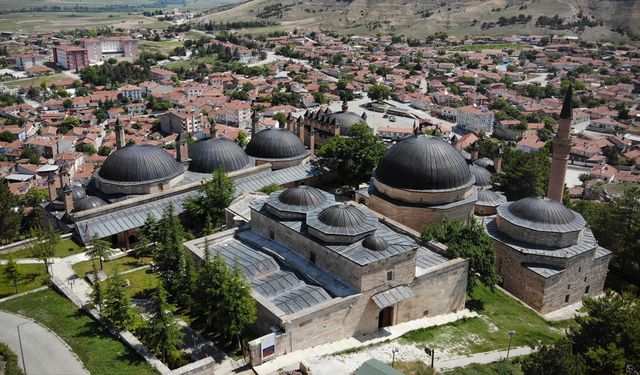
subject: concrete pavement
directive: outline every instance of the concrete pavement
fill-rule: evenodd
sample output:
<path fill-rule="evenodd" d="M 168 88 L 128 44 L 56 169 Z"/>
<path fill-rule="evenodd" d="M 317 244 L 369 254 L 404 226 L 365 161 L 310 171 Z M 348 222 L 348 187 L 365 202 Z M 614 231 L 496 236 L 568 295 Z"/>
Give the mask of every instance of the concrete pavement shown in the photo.
<path fill-rule="evenodd" d="M 484 364 L 496 362 L 506 358 L 507 350 L 499 350 L 501 351 L 496 351 L 480 353 L 465 357 L 451 359 L 441 362 L 437 360 L 437 351 L 435 365 L 437 371 L 443 371 L 452 369 L 458 367 L 464 367 L 475 363 L 480 364 Z M 516 348 L 512 348 L 509 352 L 509 358 L 531 354 L 535 350 L 529 347 L 518 347 Z"/>
<path fill-rule="evenodd" d="M 22 369 L 22 364 L 20 348 L 21 339 L 26 369 L 25 373 L 31 375 L 82 375 L 89 374 L 80 361 L 59 337 L 47 329 L 32 321 L 21 316 L 0 311 L 0 341 L 5 342 L 18 357 L 18 361 Z M 17 328 L 20 324 L 20 339 L 19 341 Z"/>

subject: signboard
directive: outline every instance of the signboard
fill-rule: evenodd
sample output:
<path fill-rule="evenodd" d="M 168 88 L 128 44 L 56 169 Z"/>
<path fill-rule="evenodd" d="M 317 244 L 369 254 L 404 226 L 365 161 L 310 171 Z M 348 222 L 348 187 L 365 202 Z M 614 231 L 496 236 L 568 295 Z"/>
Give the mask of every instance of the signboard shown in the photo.
<path fill-rule="evenodd" d="M 275 355 L 275 342 L 276 334 L 272 333 L 261 338 L 261 349 L 262 361 L 269 359 Z"/>

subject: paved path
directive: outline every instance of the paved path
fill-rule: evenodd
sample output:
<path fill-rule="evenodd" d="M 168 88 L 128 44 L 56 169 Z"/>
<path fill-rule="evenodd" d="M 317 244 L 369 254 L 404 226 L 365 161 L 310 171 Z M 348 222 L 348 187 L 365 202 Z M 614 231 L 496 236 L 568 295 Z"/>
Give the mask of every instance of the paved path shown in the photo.
<path fill-rule="evenodd" d="M 479 353 L 466 357 L 457 358 L 446 360 L 441 362 L 437 360 L 437 351 L 435 365 L 437 371 L 441 371 L 451 369 L 458 367 L 464 367 L 473 364 L 473 363 L 484 364 L 496 362 L 507 357 L 507 350 L 500 351 L 496 351 Z M 511 349 L 509 353 L 509 358 L 525 355 L 532 353 L 534 349 L 527 347 L 517 347 Z"/>
<path fill-rule="evenodd" d="M 387 327 L 373 334 L 369 334 L 365 336 L 352 337 L 331 343 L 293 352 L 276 358 L 262 365 L 255 367 L 254 370 L 257 374 L 275 374 L 280 368 L 296 367 L 299 362 L 307 359 L 344 351 L 348 349 L 357 348 L 380 343 L 400 337 L 407 332 L 422 328 L 447 324 L 466 317 L 474 317 L 479 315 L 466 309 L 459 312 L 414 320 L 393 326 Z"/>
<path fill-rule="evenodd" d="M 62 374 L 69 375 L 82 375 L 89 374 L 78 359 L 60 338 L 45 328 L 32 321 L 18 315 L 0 311 L 0 341 L 7 343 L 12 350 L 18 357 L 18 363 L 22 366 L 17 328 L 20 323 L 20 335 L 24 352 L 24 359 L 26 367 L 26 373 L 30 375 L 58 375 Z"/>

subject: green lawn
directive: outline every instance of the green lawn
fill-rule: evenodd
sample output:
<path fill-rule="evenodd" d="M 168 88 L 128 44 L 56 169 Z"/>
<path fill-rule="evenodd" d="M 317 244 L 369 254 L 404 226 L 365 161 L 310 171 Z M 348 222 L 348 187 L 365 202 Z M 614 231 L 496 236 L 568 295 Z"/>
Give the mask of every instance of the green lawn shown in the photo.
<path fill-rule="evenodd" d="M 202 63 L 205 64 L 214 64 L 217 60 L 217 56 L 210 56 L 208 57 L 203 57 L 191 59 L 190 60 L 178 61 L 165 64 L 162 68 L 170 70 L 177 69 L 182 67 L 186 68 L 196 66 Z"/>
<path fill-rule="evenodd" d="M 144 360 L 118 340 L 110 335 L 104 327 L 79 310 L 69 301 L 52 290 L 48 289 L 43 291 L 32 293 L 0 304 L 0 309 L 21 314 L 33 319 L 50 329 L 63 339 L 75 352 L 92 375 L 144 375 L 157 373 Z"/>
<path fill-rule="evenodd" d="M 501 362 L 486 364 L 473 364 L 463 368 L 459 367 L 445 373 L 447 374 L 456 375 L 491 375 L 500 374 L 523 375 L 523 371 L 521 369 L 519 363 L 517 361 Z"/>
<path fill-rule="evenodd" d="M 117 268 L 119 272 L 123 272 L 127 270 L 142 266 L 151 262 L 152 258 L 142 258 L 138 260 L 130 256 L 126 256 L 114 260 L 103 262 L 103 271 L 109 276 L 113 275 Z M 80 262 L 73 265 L 73 269 L 78 276 L 82 278 L 89 272 L 93 271 L 93 260 Z M 96 260 L 97 267 L 99 267 L 99 261 Z"/>
<path fill-rule="evenodd" d="M 512 342 L 512 347 L 521 346 L 527 346 L 533 343 L 553 341 L 562 335 L 564 329 L 571 321 L 552 323 L 548 322 L 532 311 L 498 290 L 494 293 L 486 286 L 477 286 L 472 293 L 472 297 L 467 303 L 471 306 L 476 306 L 480 317 L 464 319 L 442 326 L 434 327 L 408 332 L 400 340 L 406 343 L 432 347 L 448 350 L 460 355 L 465 355 L 507 348 L 509 340 L 507 333 L 512 330 L 516 332 Z"/>
<path fill-rule="evenodd" d="M 130 294 L 133 298 L 150 298 L 150 292 L 159 285 L 160 281 L 157 275 L 151 272 L 150 268 L 144 269 L 122 275 L 123 278 L 129 280 L 130 284 L 128 289 Z M 107 281 L 103 281 L 100 285 L 104 285 Z"/>
<path fill-rule="evenodd" d="M 35 289 L 46 284 L 46 282 L 49 278 L 49 276 L 45 271 L 43 262 L 42 264 L 18 264 L 17 268 L 21 274 L 21 280 L 18 284 L 18 293 L 20 293 Z M 4 270 L 7 267 L 3 264 L 0 268 L 0 298 L 2 298 L 15 293 L 15 286 L 7 280 Z"/>
<path fill-rule="evenodd" d="M 54 257 L 65 257 L 76 254 L 81 253 L 85 251 L 84 247 L 78 244 L 70 238 L 64 239 L 59 242 L 54 251 Z M 14 259 L 31 258 L 30 249 L 26 248 L 15 252 L 3 254 L 0 255 L 0 259 Z"/>
<path fill-rule="evenodd" d="M 26 78 L 26 79 L 11 80 L 2 82 L 2 83 L 9 88 L 16 88 L 22 85 L 27 84 L 34 83 L 39 86 L 43 82 L 47 82 L 48 84 L 64 80 L 70 78 L 61 73 L 59 74 L 54 74 L 46 76 Z"/>
<path fill-rule="evenodd" d="M 183 41 L 142 41 L 138 44 L 140 45 L 140 50 L 144 51 L 157 52 L 161 52 L 167 54 L 171 52 L 177 47 L 185 45 Z"/>

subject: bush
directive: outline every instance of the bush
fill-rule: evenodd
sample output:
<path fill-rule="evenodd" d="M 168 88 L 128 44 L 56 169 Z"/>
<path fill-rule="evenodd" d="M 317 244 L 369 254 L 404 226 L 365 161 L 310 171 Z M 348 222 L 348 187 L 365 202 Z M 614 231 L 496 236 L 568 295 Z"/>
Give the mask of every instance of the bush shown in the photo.
<path fill-rule="evenodd" d="M 0 343 L 0 363 L 4 363 L 4 373 L 2 374 L 9 375 L 22 375 L 24 374 L 18 364 L 16 354 L 12 352 L 10 348 L 5 343 Z"/>

